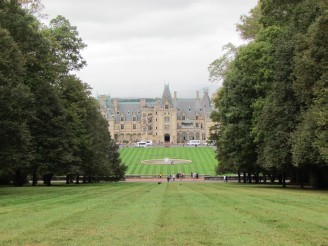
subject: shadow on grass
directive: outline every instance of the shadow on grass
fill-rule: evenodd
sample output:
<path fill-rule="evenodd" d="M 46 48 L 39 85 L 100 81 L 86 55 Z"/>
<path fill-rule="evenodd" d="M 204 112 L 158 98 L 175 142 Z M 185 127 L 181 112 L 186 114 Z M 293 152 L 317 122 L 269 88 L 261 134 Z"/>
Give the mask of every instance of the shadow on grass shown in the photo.
<path fill-rule="evenodd" d="M 274 183 L 275 184 L 267 183 L 245 183 L 241 182 L 241 183 L 236 182 L 232 182 L 227 184 L 229 184 L 229 185 L 241 187 L 246 187 L 258 189 L 270 189 L 289 190 L 298 190 L 307 191 L 305 190 L 314 191 L 328 191 L 328 189 L 317 189 L 311 186 L 304 186 L 303 188 L 298 185 L 290 184 L 286 184 L 286 187 L 284 187 L 280 184 Z"/>

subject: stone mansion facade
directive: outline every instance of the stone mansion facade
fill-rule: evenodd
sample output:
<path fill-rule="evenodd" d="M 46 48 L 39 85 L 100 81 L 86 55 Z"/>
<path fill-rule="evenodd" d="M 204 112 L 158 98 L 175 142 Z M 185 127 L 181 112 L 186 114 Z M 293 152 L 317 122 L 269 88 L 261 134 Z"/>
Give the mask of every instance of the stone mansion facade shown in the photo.
<path fill-rule="evenodd" d="M 210 128 L 213 124 L 210 118 L 212 107 L 211 101 L 207 91 L 205 90 L 201 99 L 198 92 L 196 92 L 196 98 L 190 99 L 181 99 L 177 97 L 177 93 L 175 91 L 173 98 L 168 85 L 165 84 L 162 98 L 151 98 L 129 99 L 113 98 L 103 95 L 98 97 L 101 109 L 102 115 L 107 119 L 111 136 L 118 142 L 132 143 L 143 140 L 151 140 L 155 143 L 171 143 L 176 144 L 181 143 L 185 143 L 190 140 L 200 140 L 203 144 L 209 139 L 210 133 Z"/>

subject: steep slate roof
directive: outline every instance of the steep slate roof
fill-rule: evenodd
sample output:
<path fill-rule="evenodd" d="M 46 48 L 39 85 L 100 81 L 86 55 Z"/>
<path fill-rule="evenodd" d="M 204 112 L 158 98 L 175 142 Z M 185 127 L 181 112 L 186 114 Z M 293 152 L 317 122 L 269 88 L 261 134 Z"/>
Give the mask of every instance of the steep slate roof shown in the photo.
<path fill-rule="evenodd" d="M 145 98 L 145 106 L 148 107 L 153 108 L 156 103 L 160 103 L 160 107 L 164 107 L 165 103 L 168 102 L 170 106 L 176 108 L 178 118 L 180 118 L 184 115 L 188 119 L 195 119 L 196 115 L 200 116 L 204 116 L 206 111 L 207 112 L 211 110 L 211 101 L 207 91 L 204 91 L 203 98 L 185 99 L 178 98 L 173 99 L 168 85 L 165 84 L 163 94 L 161 100 L 150 98 Z M 107 97 L 105 101 L 101 101 L 101 107 L 106 113 L 107 118 L 114 118 L 117 123 L 123 115 L 126 121 L 132 121 L 132 117 L 137 115 L 137 121 L 141 120 L 141 99 L 129 98 L 131 99 L 117 98 L 117 108 L 118 112 L 116 115 L 114 112 L 113 98 Z M 206 115 L 209 116 L 209 114 Z"/>
<path fill-rule="evenodd" d="M 176 102 L 176 106 L 178 118 L 185 114 L 186 118 L 191 119 L 195 117 L 196 116 L 196 112 L 198 111 L 198 115 L 202 115 L 202 111 L 204 110 L 200 110 L 199 104 L 199 100 L 195 99 L 177 99 Z"/>
<path fill-rule="evenodd" d="M 174 105 L 171 93 L 169 89 L 169 85 L 165 85 L 164 88 L 164 89 L 161 101 L 161 106 L 163 107 L 166 103 L 167 102 L 169 103 L 170 107 L 174 107 Z"/>
<path fill-rule="evenodd" d="M 126 121 L 131 121 L 133 116 L 137 116 L 137 120 L 140 120 L 141 113 L 139 112 L 141 111 L 140 104 L 139 102 L 132 102 L 124 103 L 120 102 L 122 103 L 118 103 L 118 110 L 119 114 L 116 115 L 115 119 L 116 121 L 120 121 L 120 117 L 122 116 L 124 117 Z"/>
<path fill-rule="evenodd" d="M 208 96 L 208 91 L 204 91 L 204 93 L 203 97 L 201 101 L 201 106 L 207 109 L 207 110 L 211 109 L 211 101 L 209 95 Z"/>

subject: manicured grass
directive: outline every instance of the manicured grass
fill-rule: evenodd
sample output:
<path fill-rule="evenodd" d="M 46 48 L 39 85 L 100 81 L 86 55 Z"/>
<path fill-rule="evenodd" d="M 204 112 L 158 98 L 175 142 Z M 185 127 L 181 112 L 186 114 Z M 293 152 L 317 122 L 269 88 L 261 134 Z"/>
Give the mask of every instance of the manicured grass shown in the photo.
<path fill-rule="evenodd" d="M 135 174 L 144 175 L 159 175 L 160 173 L 164 174 L 174 174 L 181 172 L 189 175 L 191 172 L 196 173 L 203 175 L 215 175 L 215 166 L 217 165 L 217 161 L 215 158 L 215 152 L 213 148 L 209 147 L 160 147 L 138 148 L 130 147 L 128 148 L 123 148 L 120 152 L 122 161 L 128 166 L 127 175 Z M 148 164 L 143 164 L 140 162 L 144 160 L 155 159 L 166 159 L 164 158 L 179 159 L 184 159 L 191 160 L 193 163 L 187 164 L 162 165 Z"/>
<path fill-rule="evenodd" d="M 122 183 L 109 184 L 60 186 L 46 187 L 0 188 L 0 245 L 328 245 L 328 191 L 301 190 L 288 188 L 284 189 L 274 186 L 197 182 L 174 182 L 158 184 L 154 183 Z"/>

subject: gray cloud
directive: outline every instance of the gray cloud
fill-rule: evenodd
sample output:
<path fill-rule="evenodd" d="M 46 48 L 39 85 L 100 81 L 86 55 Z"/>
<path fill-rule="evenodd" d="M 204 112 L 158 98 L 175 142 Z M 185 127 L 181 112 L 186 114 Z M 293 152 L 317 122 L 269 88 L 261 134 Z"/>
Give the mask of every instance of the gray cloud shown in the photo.
<path fill-rule="evenodd" d="M 51 18 L 61 14 L 70 20 L 71 24 L 77 26 L 81 37 L 89 46 L 83 53 L 89 64 L 87 68 L 78 74 L 82 79 L 93 87 L 95 93 L 109 93 L 113 96 L 125 97 L 160 96 L 162 92 L 164 80 L 170 83 L 171 90 L 177 90 L 180 95 L 184 94 L 194 96 L 194 91 L 207 87 L 213 88 L 213 93 L 218 85 L 209 84 L 207 68 L 210 63 L 220 55 L 222 45 L 230 42 L 237 43 L 241 42 L 235 30 L 235 25 L 239 20 L 239 16 L 246 13 L 256 4 L 257 0 L 139 0 L 103 0 L 89 1 L 85 0 L 75 1 L 59 0 L 55 1 L 43 0 L 45 11 Z"/>

